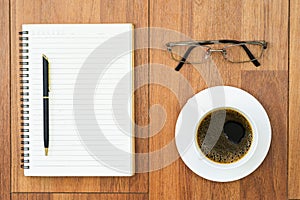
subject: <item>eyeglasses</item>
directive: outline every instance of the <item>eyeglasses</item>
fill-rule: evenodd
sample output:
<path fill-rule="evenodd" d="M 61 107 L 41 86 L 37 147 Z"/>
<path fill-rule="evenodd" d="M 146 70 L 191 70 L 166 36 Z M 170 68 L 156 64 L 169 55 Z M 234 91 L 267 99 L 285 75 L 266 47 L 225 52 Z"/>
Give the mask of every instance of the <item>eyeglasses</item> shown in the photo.
<path fill-rule="evenodd" d="M 235 63 L 240 63 L 251 62 L 257 67 L 261 65 L 258 61 L 262 56 L 266 48 L 267 50 L 267 42 L 263 41 L 248 41 L 226 40 L 214 40 L 210 41 L 193 41 L 171 42 L 166 44 L 167 48 L 171 55 L 173 59 L 179 62 L 178 66 L 174 70 L 179 71 L 184 64 L 197 64 L 206 62 L 211 55 L 211 54 L 215 52 L 219 52 L 223 54 L 224 59 L 230 62 Z M 213 49 L 209 46 L 215 44 L 231 44 L 220 49 Z"/>

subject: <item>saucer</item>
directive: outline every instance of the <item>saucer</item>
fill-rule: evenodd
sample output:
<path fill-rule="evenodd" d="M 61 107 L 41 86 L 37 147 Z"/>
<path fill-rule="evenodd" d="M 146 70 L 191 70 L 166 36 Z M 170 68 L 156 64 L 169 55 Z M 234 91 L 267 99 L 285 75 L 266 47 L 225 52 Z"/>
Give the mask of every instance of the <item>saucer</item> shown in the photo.
<path fill-rule="evenodd" d="M 180 155 L 185 164 L 195 173 L 200 176 L 211 181 L 224 182 L 234 181 L 245 177 L 257 169 L 266 157 L 271 143 L 271 125 L 266 111 L 257 99 L 247 92 L 238 88 L 227 86 L 216 86 L 204 90 L 196 94 L 191 98 L 187 102 L 182 109 L 178 117 L 175 130 L 175 139 L 177 148 Z M 196 134 L 199 122 L 205 115 L 211 111 L 220 108 L 227 108 L 234 109 L 243 114 L 249 121 L 253 130 L 253 140 L 249 150 L 245 156 L 237 162 L 226 164 L 217 163 L 210 160 L 202 153 L 196 143 Z"/>

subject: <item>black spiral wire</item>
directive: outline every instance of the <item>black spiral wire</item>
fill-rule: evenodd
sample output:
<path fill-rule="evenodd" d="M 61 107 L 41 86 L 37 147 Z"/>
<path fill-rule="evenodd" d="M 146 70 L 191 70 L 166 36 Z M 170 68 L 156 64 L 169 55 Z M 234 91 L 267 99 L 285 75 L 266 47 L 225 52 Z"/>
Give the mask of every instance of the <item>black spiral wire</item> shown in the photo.
<path fill-rule="evenodd" d="M 20 57 L 19 55 L 20 63 L 19 61 L 20 69 L 20 87 L 21 91 L 20 93 L 21 99 L 20 97 L 21 105 L 21 130 L 20 128 L 22 141 L 21 142 L 21 152 L 22 150 L 21 157 L 22 157 L 21 162 L 21 168 L 25 169 L 29 169 L 28 162 L 29 164 L 29 153 L 26 151 L 29 151 L 29 147 L 26 145 L 30 145 L 28 140 L 29 136 L 29 109 L 28 111 L 29 106 L 28 101 L 29 103 L 29 73 L 28 75 L 29 67 L 29 63 L 28 61 L 29 57 L 28 55 L 29 51 L 28 47 L 29 45 L 27 41 L 28 41 L 28 31 L 21 31 L 23 32 L 19 32 L 19 36 L 20 44 L 19 42 L 20 51 L 19 49 Z"/>

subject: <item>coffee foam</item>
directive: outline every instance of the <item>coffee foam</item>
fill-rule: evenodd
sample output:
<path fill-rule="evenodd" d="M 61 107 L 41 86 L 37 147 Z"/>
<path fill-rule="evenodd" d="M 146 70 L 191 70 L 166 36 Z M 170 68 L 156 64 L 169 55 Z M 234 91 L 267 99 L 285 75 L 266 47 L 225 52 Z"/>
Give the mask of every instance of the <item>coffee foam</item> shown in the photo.
<path fill-rule="evenodd" d="M 220 163 L 231 163 L 235 162 L 239 160 L 246 155 L 250 148 L 253 138 L 253 131 L 249 122 L 242 114 L 234 110 L 225 108 L 227 109 L 222 109 L 213 111 L 207 114 L 200 123 L 198 128 L 197 135 L 197 142 L 202 152 L 206 157 L 215 162 Z M 216 121 L 219 122 L 221 121 L 223 125 L 229 120 L 234 120 L 240 123 L 244 126 L 245 130 L 245 135 L 239 144 L 235 144 L 228 140 L 223 130 L 220 134 L 221 129 L 213 126 L 213 125 L 221 123 L 215 123 Z M 215 141 L 215 143 L 212 147 L 211 143 L 205 143 L 205 137 L 212 138 L 212 134 L 214 137 L 218 136 Z M 217 134 L 216 131 L 216 130 L 220 131 Z M 223 114 L 226 113 L 226 115 Z"/>

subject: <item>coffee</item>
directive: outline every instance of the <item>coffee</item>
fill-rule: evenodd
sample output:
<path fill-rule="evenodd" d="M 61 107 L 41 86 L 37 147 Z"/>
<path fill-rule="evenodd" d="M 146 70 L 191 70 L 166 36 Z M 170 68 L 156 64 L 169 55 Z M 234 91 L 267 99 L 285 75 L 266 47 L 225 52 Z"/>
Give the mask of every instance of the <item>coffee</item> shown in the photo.
<path fill-rule="evenodd" d="M 200 149 L 205 156 L 209 159 L 215 162 L 226 164 L 227 163 L 232 163 L 239 160 L 244 157 L 250 148 L 252 142 L 253 136 L 253 131 L 251 126 L 249 122 L 244 115 L 237 111 L 229 108 L 224 108 L 216 110 L 210 112 L 203 118 L 199 124 L 197 131 L 197 144 Z"/>

